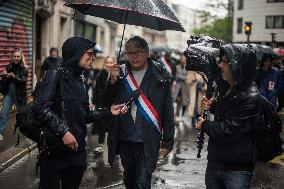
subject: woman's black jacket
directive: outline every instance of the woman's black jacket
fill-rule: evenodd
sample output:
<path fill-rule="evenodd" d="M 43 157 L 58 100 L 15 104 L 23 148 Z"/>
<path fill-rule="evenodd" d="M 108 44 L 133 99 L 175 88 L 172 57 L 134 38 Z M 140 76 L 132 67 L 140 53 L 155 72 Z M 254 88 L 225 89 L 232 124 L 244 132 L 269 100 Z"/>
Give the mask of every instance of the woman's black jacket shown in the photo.
<path fill-rule="evenodd" d="M 9 88 L 10 84 L 13 83 L 15 84 L 16 88 L 16 99 L 18 104 L 20 104 L 24 105 L 26 102 L 27 94 L 27 90 L 26 86 L 28 73 L 26 66 L 23 63 L 19 64 L 15 64 L 11 63 L 6 67 L 7 73 L 11 73 L 12 72 L 15 76 L 15 78 L 10 78 L 12 77 L 6 78 L 2 78 L 6 80 L 5 84 L 6 86 L 4 92 L 3 90 L 3 95 L 7 95 Z"/>

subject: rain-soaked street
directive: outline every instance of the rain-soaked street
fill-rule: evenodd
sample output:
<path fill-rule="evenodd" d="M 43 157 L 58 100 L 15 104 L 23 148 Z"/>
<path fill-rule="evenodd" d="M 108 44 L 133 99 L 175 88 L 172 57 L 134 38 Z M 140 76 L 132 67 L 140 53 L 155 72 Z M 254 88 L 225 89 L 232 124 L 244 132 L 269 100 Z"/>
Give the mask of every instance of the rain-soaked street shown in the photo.
<path fill-rule="evenodd" d="M 202 151 L 202 157 L 199 159 L 196 158 L 196 141 L 197 131 L 187 124 L 180 124 L 176 129 L 176 139 L 174 149 L 170 156 L 168 158 L 159 160 L 157 168 L 153 176 L 152 185 L 154 189 L 176 189 L 181 188 L 196 189 L 205 188 L 204 179 L 206 164 L 206 143 L 205 146 L 205 150 Z M 106 149 L 103 155 L 94 154 L 92 149 L 94 149 L 93 145 L 98 138 L 95 136 L 89 137 L 88 156 L 88 167 L 86 171 L 80 188 L 84 189 L 99 188 L 123 189 L 122 176 L 122 169 L 118 158 L 113 171 L 109 166 L 108 167 Z M 34 189 L 38 188 L 39 179 L 36 173 L 35 165 L 37 153 L 35 149 L 31 154 L 26 156 L 11 166 L 0 173 L 0 183 L 1 189 Z M 281 157 L 275 161 L 277 164 L 259 162 L 256 167 L 252 188 L 264 189 L 280 189 L 284 188 L 284 169 Z"/>

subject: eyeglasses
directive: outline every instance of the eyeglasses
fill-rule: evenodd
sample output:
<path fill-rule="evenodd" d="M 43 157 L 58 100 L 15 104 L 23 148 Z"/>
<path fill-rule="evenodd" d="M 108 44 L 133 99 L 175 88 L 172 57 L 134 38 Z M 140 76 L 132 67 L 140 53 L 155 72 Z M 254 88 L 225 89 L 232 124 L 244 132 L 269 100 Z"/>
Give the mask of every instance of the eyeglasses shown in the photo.
<path fill-rule="evenodd" d="M 94 55 L 94 52 L 92 50 L 91 52 L 89 51 L 84 52 L 90 56 Z"/>
<path fill-rule="evenodd" d="M 129 56 L 140 55 L 145 52 L 147 51 L 144 50 L 139 50 L 135 51 L 129 51 L 124 53 Z"/>

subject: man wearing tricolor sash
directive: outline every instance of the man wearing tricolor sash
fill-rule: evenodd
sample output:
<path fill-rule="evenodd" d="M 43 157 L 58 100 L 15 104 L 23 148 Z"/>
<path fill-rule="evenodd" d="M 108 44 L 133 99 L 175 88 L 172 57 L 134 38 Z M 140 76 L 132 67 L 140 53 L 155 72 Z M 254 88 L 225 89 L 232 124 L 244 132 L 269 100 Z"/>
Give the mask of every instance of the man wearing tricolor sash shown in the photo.
<path fill-rule="evenodd" d="M 109 163 L 112 165 L 115 155 L 119 153 L 124 170 L 124 183 L 127 189 L 142 188 L 151 188 L 151 177 L 156 167 L 159 151 L 163 157 L 167 156 L 172 151 L 174 140 L 174 120 L 173 105 L 171 91 L 171 81 L 168 72 L 162 64 L 152 61 L 149 57 L 149 48 L 146 40 L 138 36 L 134 36 L 127 41 L 125 45 L 125 49 L 128 59 L 127 65 L 114 65 L 110 67 L 110 77 L 106 92 L 105 98 L 116 104 L 128 102 L 134 92 L 138 90 L 141 92 L 139 97 L 130 104 L 130 109 L 125 115 L 119 116 L 115 116 L 110 127 L 108 139 L 109 159 Z"/>

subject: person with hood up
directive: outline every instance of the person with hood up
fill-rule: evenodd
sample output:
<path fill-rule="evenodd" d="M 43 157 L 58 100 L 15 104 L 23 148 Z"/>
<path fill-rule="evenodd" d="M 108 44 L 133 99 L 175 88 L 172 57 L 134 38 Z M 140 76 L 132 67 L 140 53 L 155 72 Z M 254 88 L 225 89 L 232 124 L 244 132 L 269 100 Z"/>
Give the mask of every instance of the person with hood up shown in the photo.
<path fill-rule="evenodd" d="M 253 173 L 255 161 L 255 147 L 252 135 L 253 131 L 256 127 L 261 115 L 261 97 L 253 81 L 257 63 L 255 53 L 251 46 L 239 44 L 225 44 L 220 49 L 220 56 L 221 60 L 218 66 L 221 70 L 223 80 L 226 81 L 224 93 L 219 94 L 216 100 L 208 99 L 205 96 L 201 101 L 201 106 L 203 110 L 210 110 L 214 115 L 214 121 L 205 120 L 199 117 L 195 127 L 203 130 L 209 136 L 208 149 L 208 160 L 205 178 L 206 189 L 249 189 L 251 180 Z"/>
<path fill-rule="evenodd" d="M 62 64 L 62 68 L 48 70 L 42 79 L 40 88 L 35 96 L 35 104 L 32 108 L 33 112 L 42 125 L 46 126 L 60 138 L 62 138 L 63 146 L 61 151 L 54 153 L 45 153 L 40 156 L 39 164 L 40 166 L 40 189 L 59 189 L 61 184 L 61 189 L 78 189 L 86 167 L 86 152 L 85 148 L 86 144 L 85 140 L 87 129 L 86 124 L 112 114 L 119 115 L 127 111 L 126 105 L 116 105 L 111 107 L 111 112 L 109 109 L 102 111 L 94 110 L 90 110 L 88 94 L 86 90 L 86 81 L 83 76 L 83 70 L 91 69 L 94 58 L 94 54 L 93 50 L 94 44 L 92 41 L 79 37 L 71 37 L 64 42 L 62 49 L 63 60 Z M 58 103 L 63 99 L 64 104 Z M 61 89 L 63 89 L 63 98 L 61 97 L 62 93 Z"/>
<path fill-rule="evenodd" d="M 259 67 L 257 68 L 256 75 L 256 83 L 261 93 L 268 101 L 272 103 L 276 110 L 278 103 L 278 96 L 281 91 L 283 86 L 281 78 L 281 73 L 275 66 L 274 68 L 272 63 L 273 59 L 272 55 L 264 53 L 264 54 L 260 63 Z"/>

